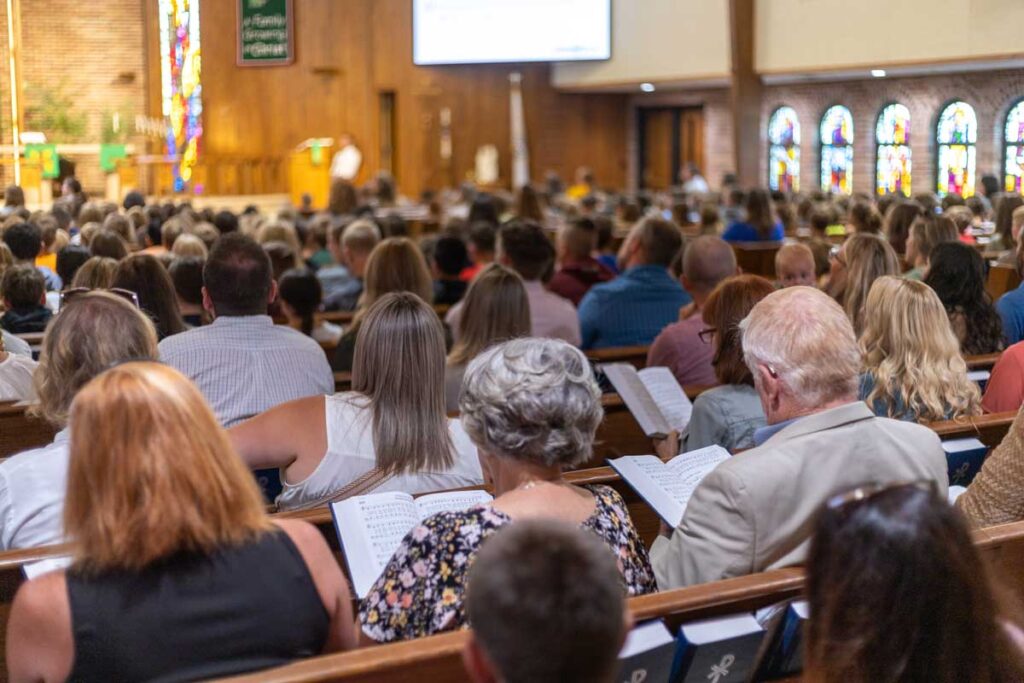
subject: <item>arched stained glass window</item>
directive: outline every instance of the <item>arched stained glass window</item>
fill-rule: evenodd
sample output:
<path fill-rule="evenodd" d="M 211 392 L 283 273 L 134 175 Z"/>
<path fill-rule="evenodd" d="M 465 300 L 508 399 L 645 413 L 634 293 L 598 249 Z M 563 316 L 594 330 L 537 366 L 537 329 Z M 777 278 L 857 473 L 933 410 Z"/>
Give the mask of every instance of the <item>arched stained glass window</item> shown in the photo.
<path fill-rule="evenodd" d="M 800 140 L 800 124 L 795 110 L 787 106 L 782 106 L 775 110 L 770 117 L 768 129 L 769 149 L 769 186 L 771 190 L 795 192 L 799 190 Z"/>
<path fill-rule="evenodd" d="M 1004 129 L 1004 189 L 1008 192 L 1021 193 L 1024 188 L 1024 100 L 1020 100 L 1008 111 Z"/>
<path fill-rule="evenodd" d="M 853 119 L 849 109 L 840 105 L 834 105 L 826 111 L 820 123 L 821 159 L 821 187 L 823 191 L 844 194 L 850 194 L 852 190 L 853 152 Z"/>
<path fill-rule="evenodd" d="M 876 194 L 901 193 L 906 196 L 910 197 L 912 176 L 910 140 L 910 113 L 906 106 L 898 103 L 893 103 L 884 107 L 880 113 L 876 125 Z"/>
<path fill-rule="evenodd" d="M 967 197 L 974 194 L 975 178 L 977 130 L 977 117 L 972 107 L 965 102 L 956 101 L 947 105 L 939 115 L 936 131 L 936 140 L 938 152 L 937 191 L 940 197 L 952 193 Z"/>

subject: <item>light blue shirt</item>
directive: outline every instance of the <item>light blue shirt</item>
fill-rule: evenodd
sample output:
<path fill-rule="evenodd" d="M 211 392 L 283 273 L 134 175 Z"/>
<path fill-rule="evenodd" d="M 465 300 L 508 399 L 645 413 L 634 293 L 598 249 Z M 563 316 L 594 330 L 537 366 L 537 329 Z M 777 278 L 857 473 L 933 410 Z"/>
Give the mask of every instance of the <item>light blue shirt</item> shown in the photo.
<path fill-rule="evenodd" d="M 754 430 L 753 437 L 754 446 L 758 447 L 762 445 L 769 439 L 777 433 L 781 431 L 801 418 L 797 417 L 781 422 L 764 426 Z"/>
<path fill-rule="evenodd" d="M 641 265 L 629 269 L 613 280 L 593 286 L 581 300 L 578 311 L 582 337 L 582 349 L 592 349 L 644 345 L 649 345 L 666 326 L 678 320 L 680 308 L 691 302 L 692 298 L 663 266 Z"/>

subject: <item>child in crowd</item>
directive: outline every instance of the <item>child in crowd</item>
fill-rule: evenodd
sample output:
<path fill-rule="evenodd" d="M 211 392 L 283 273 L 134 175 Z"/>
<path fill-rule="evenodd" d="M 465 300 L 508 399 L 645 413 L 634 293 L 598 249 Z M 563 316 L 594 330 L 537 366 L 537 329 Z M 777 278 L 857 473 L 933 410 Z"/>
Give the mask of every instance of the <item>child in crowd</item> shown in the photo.
<path fill-rule="evenodd" d="M 315 321 L 315 314 L 320 308 L 322 297 L 322 290 L 319 280 L 312 271 L 304 268 L 289 269 L 279 278 L 279 291 L 281 302 L 281 311 L 287 319 L 289 325 L 319 342 L 329 344 L 337 344 L 344 332 L 341 327 L 326 321 Z"/>
<path fill-rule="evenodd" d="M 0 286 L 6 311 L 0 319 L 0 327 L 11 333 L 24 333 L 43 332 L 52 314 L 51 310 L 46 307 L 46 285 L 44 277 L 40 271 L 31 265 L 23 264 L 9 267 L 4 272 Z"/>
<path fill-rule="evenodd" d="M 794 243 L 783 245 L 776 254 L 775 261 L 775 269 L 778 287 L 783 288 L 800 285 L 813 287 L 817 285 L 817 279 L 814 255 L 810 248 L 804 244 Z"/>

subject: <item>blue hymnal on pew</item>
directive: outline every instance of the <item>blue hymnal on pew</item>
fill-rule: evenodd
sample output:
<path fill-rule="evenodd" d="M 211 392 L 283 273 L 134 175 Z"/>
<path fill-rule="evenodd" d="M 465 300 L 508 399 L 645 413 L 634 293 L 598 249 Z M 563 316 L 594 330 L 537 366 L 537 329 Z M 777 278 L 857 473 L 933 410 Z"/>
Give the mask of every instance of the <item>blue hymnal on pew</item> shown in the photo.
<path fill-rule="evenodd" d="M 676 640 L 662 621 L 651 621 L 636 627 L 630 632 L 622 649 L 619 654 L 619 673 L 615 680 L 625 683 L 669 683 L 676 647 Z"/>
<path fill-rule="evenodd" d="M 681 626 L 672 677 L 673 683 L 730 683 L 734 681 L 747 681 L 754 668 L 758 652 L 765 634 L 764 630 L 751 614 L 697 622 Z"/>
<path fill-rule="evenodd" d="M 802 652 L 803 631 L 809 616 L 809 607 L 806 601 L 800 600 L 767 608 L 758 612 L 759 621 L 766 629 L 765 646 L 760 656 L 757 671 L 754 680 L 770 680 L 798 676 L 803 669 Z"/>
<path fill-rule="evenodd" d="M 968 486 L 980 469 L 988 453 L 988 447 L 976 438 L 963 438 L 943 441 L 942 445 L 947 457 L 949 485 Z"/>

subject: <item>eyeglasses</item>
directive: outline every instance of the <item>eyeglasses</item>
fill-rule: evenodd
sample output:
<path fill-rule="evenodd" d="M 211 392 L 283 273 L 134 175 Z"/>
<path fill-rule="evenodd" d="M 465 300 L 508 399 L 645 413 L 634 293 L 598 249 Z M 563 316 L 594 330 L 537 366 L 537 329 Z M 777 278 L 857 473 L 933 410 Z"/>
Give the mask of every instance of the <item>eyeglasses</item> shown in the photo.
<path fill-rule="evenodd" d="M 111 288 L 105 289 L 101 288 L 93 289 L 85 287 L 78 287 L 65 290 L 61 293 L 60 300 L 61 309 L 67 303 L 84 294 L 95 291 L 105 291 L 122 298 L 133 304 L 136 308 L 140 308 L 140 304 L 136 293 L 127 289 L 119 288 Z"/>
<path fill-rule="evenodd" d="M 698 332 L 698 336 L 701 342 L 705 344 L 711 344 L 714 337 L 717 331 L 716 328 L 706 328 Z"/>
<path fill-rule="evenodd" d="M 874 483 L 858 487 L 843 493 L 835 495 L 827 499 L 825 505 L 826 509 L 844 520 L 861 505 L 870 501 L 879 495 L 886 492 L 905 489 L 917 489 L 933 495 L 937 495 L 937 489 L 934 480 L 918 480 L 909 482 L 883 484 L 879 483 Z"/>

